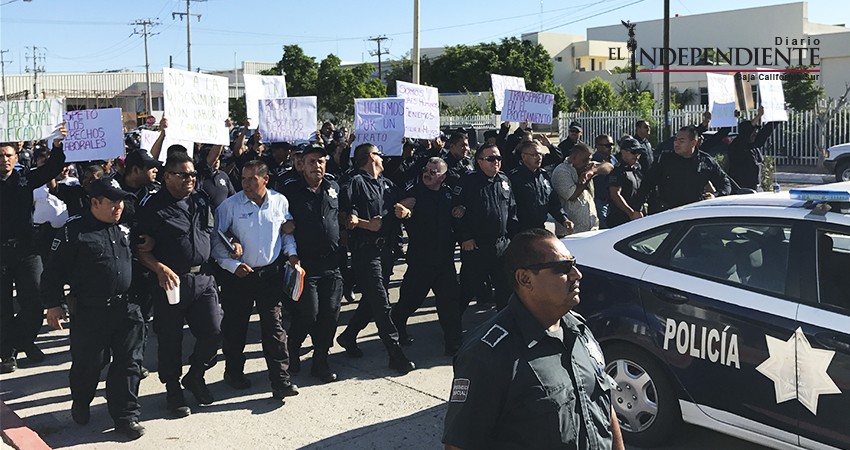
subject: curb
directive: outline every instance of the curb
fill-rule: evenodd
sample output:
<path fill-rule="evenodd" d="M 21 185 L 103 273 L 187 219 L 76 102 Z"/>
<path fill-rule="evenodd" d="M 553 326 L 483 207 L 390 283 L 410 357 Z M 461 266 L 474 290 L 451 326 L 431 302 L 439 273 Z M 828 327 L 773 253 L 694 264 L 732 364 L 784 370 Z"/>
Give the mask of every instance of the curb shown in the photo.
<path fill-rule="evenodd" d="M 775 172 L 775 180 L 780 183 L 792 183 L 815 184 L 823 184 L 835 182 L 835 176 L 830 174 L 813 174 L 801 173 L 779 172 Z"/>
<path fill-rule="evenodd" d="M 0 424 L 2 424 L 2 435 L 3 441 L 18 450 L 24 449 L 29 450 L 49 450 L 50 448 L 40 437 L 39 435 L 27 427 L 17 414 L 4 403 L 0 400 Z"/>

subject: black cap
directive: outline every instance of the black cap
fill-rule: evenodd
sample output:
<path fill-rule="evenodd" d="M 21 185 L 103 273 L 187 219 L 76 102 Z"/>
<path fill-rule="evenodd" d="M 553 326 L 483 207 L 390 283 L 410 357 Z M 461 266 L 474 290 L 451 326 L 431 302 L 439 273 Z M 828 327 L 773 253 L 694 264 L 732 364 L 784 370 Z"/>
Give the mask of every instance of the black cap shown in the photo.
<path fill-rule="evenodd" d="M 158 167 L 161 163 L 152 157 L 148 151 L 139 149 L 132 151 L 125 157 L 125 165 L 126 169 L 133 167 L 141 167 L 145 168 Z"/>
<path fill-rule="evenodd" d="M 86 190 L 91 198 L 101 197 L 105 197 L 113 201 L 122 200 L 130 197 L 134 197 L 134 195 L 121 189 L 119 183 L 114 178 L 104 177 L 103 178 L 97 179 L 88 184 Z"/>
<path fill-rule="evenodd" d="M 491 137 L 495 138 L 498 137 L 498 134 L 496 130 L 487 130 L 489 131 L 485 131 L 484 135 L 483 135 L 485 139 L 491 138 Z"/>
<path fill-rule="evenodd" d="M 304 156 L 311 153 L 319 153 L 323 156 L 327 156 L 327 152 L 326 147 L 316 144 L 306 146 L 301 150 L 301 154 Z"/>
<path fill-rule="evenodd" d="M 581 126 L 577 121 L 574 121 L 570 123 L 568 129 L 571 130 L 583 131 L 582 127 Z"/>
<path fill-rule="evenodd" d="M 275 152 L 273 151 L 280 150 L 293 150 L 293 145 L 288 142 L 275 142 L 271 144 L 270 145 L 270 151 Z"/>
<path fill-rule="evenodd" d="M 635 138 L 630 137 L 620 140 L 619 145 L 621 150 L 628 150 L 636 152 L 645 152 L 645 148 L 642 146 L 640 144 Z"/>

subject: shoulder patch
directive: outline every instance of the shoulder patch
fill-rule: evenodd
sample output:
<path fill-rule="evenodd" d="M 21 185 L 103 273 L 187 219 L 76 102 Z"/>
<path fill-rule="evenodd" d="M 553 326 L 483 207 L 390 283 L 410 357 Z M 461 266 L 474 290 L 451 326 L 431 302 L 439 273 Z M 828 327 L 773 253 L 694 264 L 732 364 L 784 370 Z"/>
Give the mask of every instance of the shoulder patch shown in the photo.
<path fill-rule="evenodd" d="M 460 195 L 463 189 L 462 186 L 459 185 L 459 184 L 454 187 L 453 192 L 454 195 Z"/>
<path fill-rule="evenodd" d="M 140 206 L 146 206 L 147 202 L 156 194 L 153 193 L 147 193 L 149 194 L 145 195 L 139 203 Z"/>
<path fill-rule="evenodd" d="M 54 238 L 51 245 L 51 250 L 53 251 L 57 250 L 61 243 L 61 240 L 57 238 Z"/>
<path fill-rule="evenodd" d="M 457 378 L 453 380 L 451 396 L 449 401 L 462 403 L 466 401 L 468 397 L 468 393 L 470 385 L 470 380 L 463 378 Z"/>
<path fill-rule="evenodd" d="M 509 334 L 505 329 L 495 323 L 480 340 L 493 348 L 503 339 Z"/>

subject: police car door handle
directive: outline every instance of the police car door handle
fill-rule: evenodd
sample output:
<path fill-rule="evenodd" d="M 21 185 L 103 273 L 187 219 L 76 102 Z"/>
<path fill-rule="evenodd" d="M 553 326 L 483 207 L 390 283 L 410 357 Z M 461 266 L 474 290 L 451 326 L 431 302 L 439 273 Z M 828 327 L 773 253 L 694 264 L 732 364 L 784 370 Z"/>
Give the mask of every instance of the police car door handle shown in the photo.
<path fill-rule="evenodd" d="M 689 297 L 682 292 L 674 289 L 657 287 L 652 289 L 652 292 L 661 299 L 668 302 L 677 304 L 681 304 L 689 302 Z"/>
<path fill-rule="evenodd" d="M 816 340 L 822 345 L 827 348 L 845 353 L 850 353 L 850 337 L 842 336 L 841 334 L 830 332 L 822 332 L 815 335 Z"/>

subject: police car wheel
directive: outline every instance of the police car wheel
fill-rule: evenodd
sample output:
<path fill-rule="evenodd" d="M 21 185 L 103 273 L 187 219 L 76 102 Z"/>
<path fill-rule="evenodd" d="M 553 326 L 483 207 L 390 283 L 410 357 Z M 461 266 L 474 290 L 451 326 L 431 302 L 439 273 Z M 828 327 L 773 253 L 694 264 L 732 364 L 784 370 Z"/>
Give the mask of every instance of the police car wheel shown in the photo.
<path fill-rule="evenodd" d="M 835 173 L 837 182 L 850 181 L 850 162 L 846 162 L 839 165 L 837 168 Z"/>
<path fill-rule="evenodd" d="M 676 396 L 666 372 L 658 362 L 637 347 L 624 344 L 615 344 L 605 349 L 605 356 L 608 361 L 606 371 L 618 385 L 612 392 L 612 403 L 617 414 L 623 436 L 627 442 L 638 445 L 655 446 L 668 442 L 681 423 L 681 414 Z"/>

